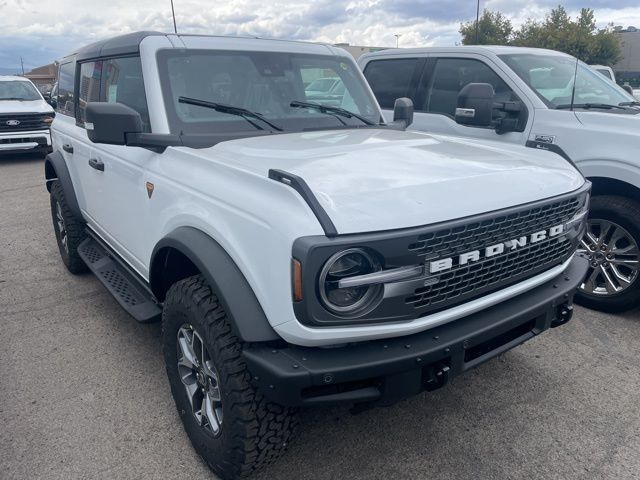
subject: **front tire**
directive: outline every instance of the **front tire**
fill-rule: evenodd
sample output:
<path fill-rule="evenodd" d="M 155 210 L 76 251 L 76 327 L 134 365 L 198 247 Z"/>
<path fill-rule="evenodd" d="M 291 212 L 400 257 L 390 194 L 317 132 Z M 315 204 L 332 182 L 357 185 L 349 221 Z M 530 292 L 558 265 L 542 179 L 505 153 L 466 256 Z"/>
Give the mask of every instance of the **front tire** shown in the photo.
<path fill-rule="evenodd" d="M 588 256 L 591 266 L 575 298 L 576 302 L 589 308 L 606 312 L 620 312 L 632 309 L 640 305 L 640 203 L 627 198 L 614 196 L 597 196 L 592 198 L 587 230 L 579 251 Z"/>
<path fill-rule="evenodd" d="M 195 449 L 215 473 L 223 479 L 233 479 L 246 476 L 279 458 L 291 437 L 297 418 L 293 410 L 268 401 L 250 383 L 251 376 L 242 357 L 242 343 L 233 333 L 225 312 L 216 295 L 200 274 L 177 282 L 169 289 L 164 304 L 162 326 L 162 338 L 164 358 L 173 396 L 186 431 Z"/>
<path fill-rule="evenodd" d="M 55 235 L 62 261 L 70 272 L 74 274 L 84 273 L 88 270 L 86 265 L 79 255 L 77 250 L 79 246 L 87 237 L 84 222 L 75 217 L 67 203 L 62 186 L 59 181 L 54 181 L 51 186 L 50 197 L 51 213 Z"/>

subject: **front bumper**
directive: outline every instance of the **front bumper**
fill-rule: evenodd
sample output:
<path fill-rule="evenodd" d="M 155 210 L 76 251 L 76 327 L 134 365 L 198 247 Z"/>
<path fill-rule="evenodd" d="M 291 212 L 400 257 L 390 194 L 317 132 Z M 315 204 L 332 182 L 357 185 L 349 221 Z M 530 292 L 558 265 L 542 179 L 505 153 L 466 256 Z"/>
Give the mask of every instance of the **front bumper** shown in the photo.
<path fill-rule="evenodd" d="M 51 136 L 49 130 L 39 130 L 35 131 L 7 132 L 0 133 L 0 153 L 12 151 L 21 151 L 44 150 L 51 151 Z"/>
<path fill-rule="evenodd" d="M 576 255 L 563 273 L 549 281 L 516 297 L 452 322 L 416 334 L 388 339 L 365 342 L 332 348 L 302 347 L 291 345 L 281 348 L 257 344 L 246 346 L 243 354 L 256 387 L 270 400 L 286 406 L 298 406 L 343 403 L 365 403 L 390 404 L 425 390 L 433 390 L 446 384 L 448 380 L 530 339 L 549 328 L 565 323 L 571 318 L 573 297 L 588 268 L 588 260 Z"/>

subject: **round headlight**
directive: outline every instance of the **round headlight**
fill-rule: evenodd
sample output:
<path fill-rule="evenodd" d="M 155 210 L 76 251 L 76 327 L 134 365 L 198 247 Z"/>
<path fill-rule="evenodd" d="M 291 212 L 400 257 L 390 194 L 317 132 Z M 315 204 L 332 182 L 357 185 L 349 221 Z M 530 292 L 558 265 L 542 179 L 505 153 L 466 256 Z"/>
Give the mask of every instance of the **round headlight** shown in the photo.
<path fill-rule="evenodd" d="M 382 267 L 373 255 L 360 248 L 352 248 L 334 254 L 325 264 L 321 272 L 319 280 L 319 289 L 322 302 L 329 311 L 340 316 L 352 316 L 366 312 L 380 297 L 383 287 L 382 285 L 367 285 L 343 288 L 339 286 L 340 280 L 356 276 L 363 275 L 379 271 Z"/>

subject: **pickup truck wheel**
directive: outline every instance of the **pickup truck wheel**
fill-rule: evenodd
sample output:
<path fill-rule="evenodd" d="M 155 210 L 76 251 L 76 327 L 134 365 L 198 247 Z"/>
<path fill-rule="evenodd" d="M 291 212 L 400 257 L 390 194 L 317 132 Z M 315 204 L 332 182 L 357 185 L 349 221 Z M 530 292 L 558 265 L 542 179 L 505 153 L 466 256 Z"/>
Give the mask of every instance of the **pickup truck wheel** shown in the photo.
<path fill-rule="evenodd" d="M 624 197 L 606 196 L 597 196 L 592 198 L 587 231 L 581 243 L 580 251 L 589 258 L 591 265 L 586 277 L 576 296 L 576 302 L 589 308 L 609 312 L 619 312 L 628 310 L 640 305 L 640 204 Z"/>
<path fill-rule="evenodd" d="M 250 474 L 260 467 L 273 462 L 283 453 L 297 421 L 295 411 L 268 401 L 250 384 L 251 377 L 241 356 L 242 344 L 233 333 L 224 310 L 216 295 L 200 274 L 175 283 L 169 290 L 163 306 L 162 337 L 164 358 L 173 396 L 186 431 L 195 449 L 215 473 L 223 479 L 239 478 Z"/>
<path fill-rule="evenodd" d="M 51 186 L 50 197 L 51 211 L 54 230 L 60 254 L 64 264 L 71 273 L 76 274 L 82 273 L 88 270 L 85 264 L 78 254 L 77 249 L 80 244 L 86 239 L 87 235 L 85 229 L 84 223 L 76 218 L 67 204 L 62 186 L 58 181 L 54 181 Z"/>

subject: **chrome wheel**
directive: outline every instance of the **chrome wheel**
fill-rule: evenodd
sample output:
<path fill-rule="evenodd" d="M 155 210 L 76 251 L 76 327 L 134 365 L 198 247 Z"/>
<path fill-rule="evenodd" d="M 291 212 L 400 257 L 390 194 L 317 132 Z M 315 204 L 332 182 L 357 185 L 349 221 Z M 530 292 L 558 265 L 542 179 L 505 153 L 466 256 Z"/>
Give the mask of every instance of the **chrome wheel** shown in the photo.
<path fill-rule="evenodd" d="M 223 416 L 221 393 L 219 383 L 219 377 L 207 350 L 200 336 L 191 325 L 185 324 L 178 330 L 177 339 L 177 355 L 178 371 L 190 403 L 193 415 L 200 426 L 217 437 L 221 432 Z"/>
<path fill-rule="evenodd" d="M 67 232 L 62 212 L 62 208 L 59 202 L 56 200 L 55 209 L 56 221 L 60 242 L 64 249 L 67 254 L 69 253 L 68 239 Z"/>
<path fill-rule="evenodd" d="M 628 231 L 619 225 L 610 221 L 594 219 L 589 219 L 587 231 L 581 242 L 581 246 L 578 251 L 586 255 L 590 263 L 590 267 L 584 282 L 580 288 L 583 293 L 595 296 L 615 295 L 623 292 L 637 280 L 640 270 L 640 250 L 636 241 Z"/>

